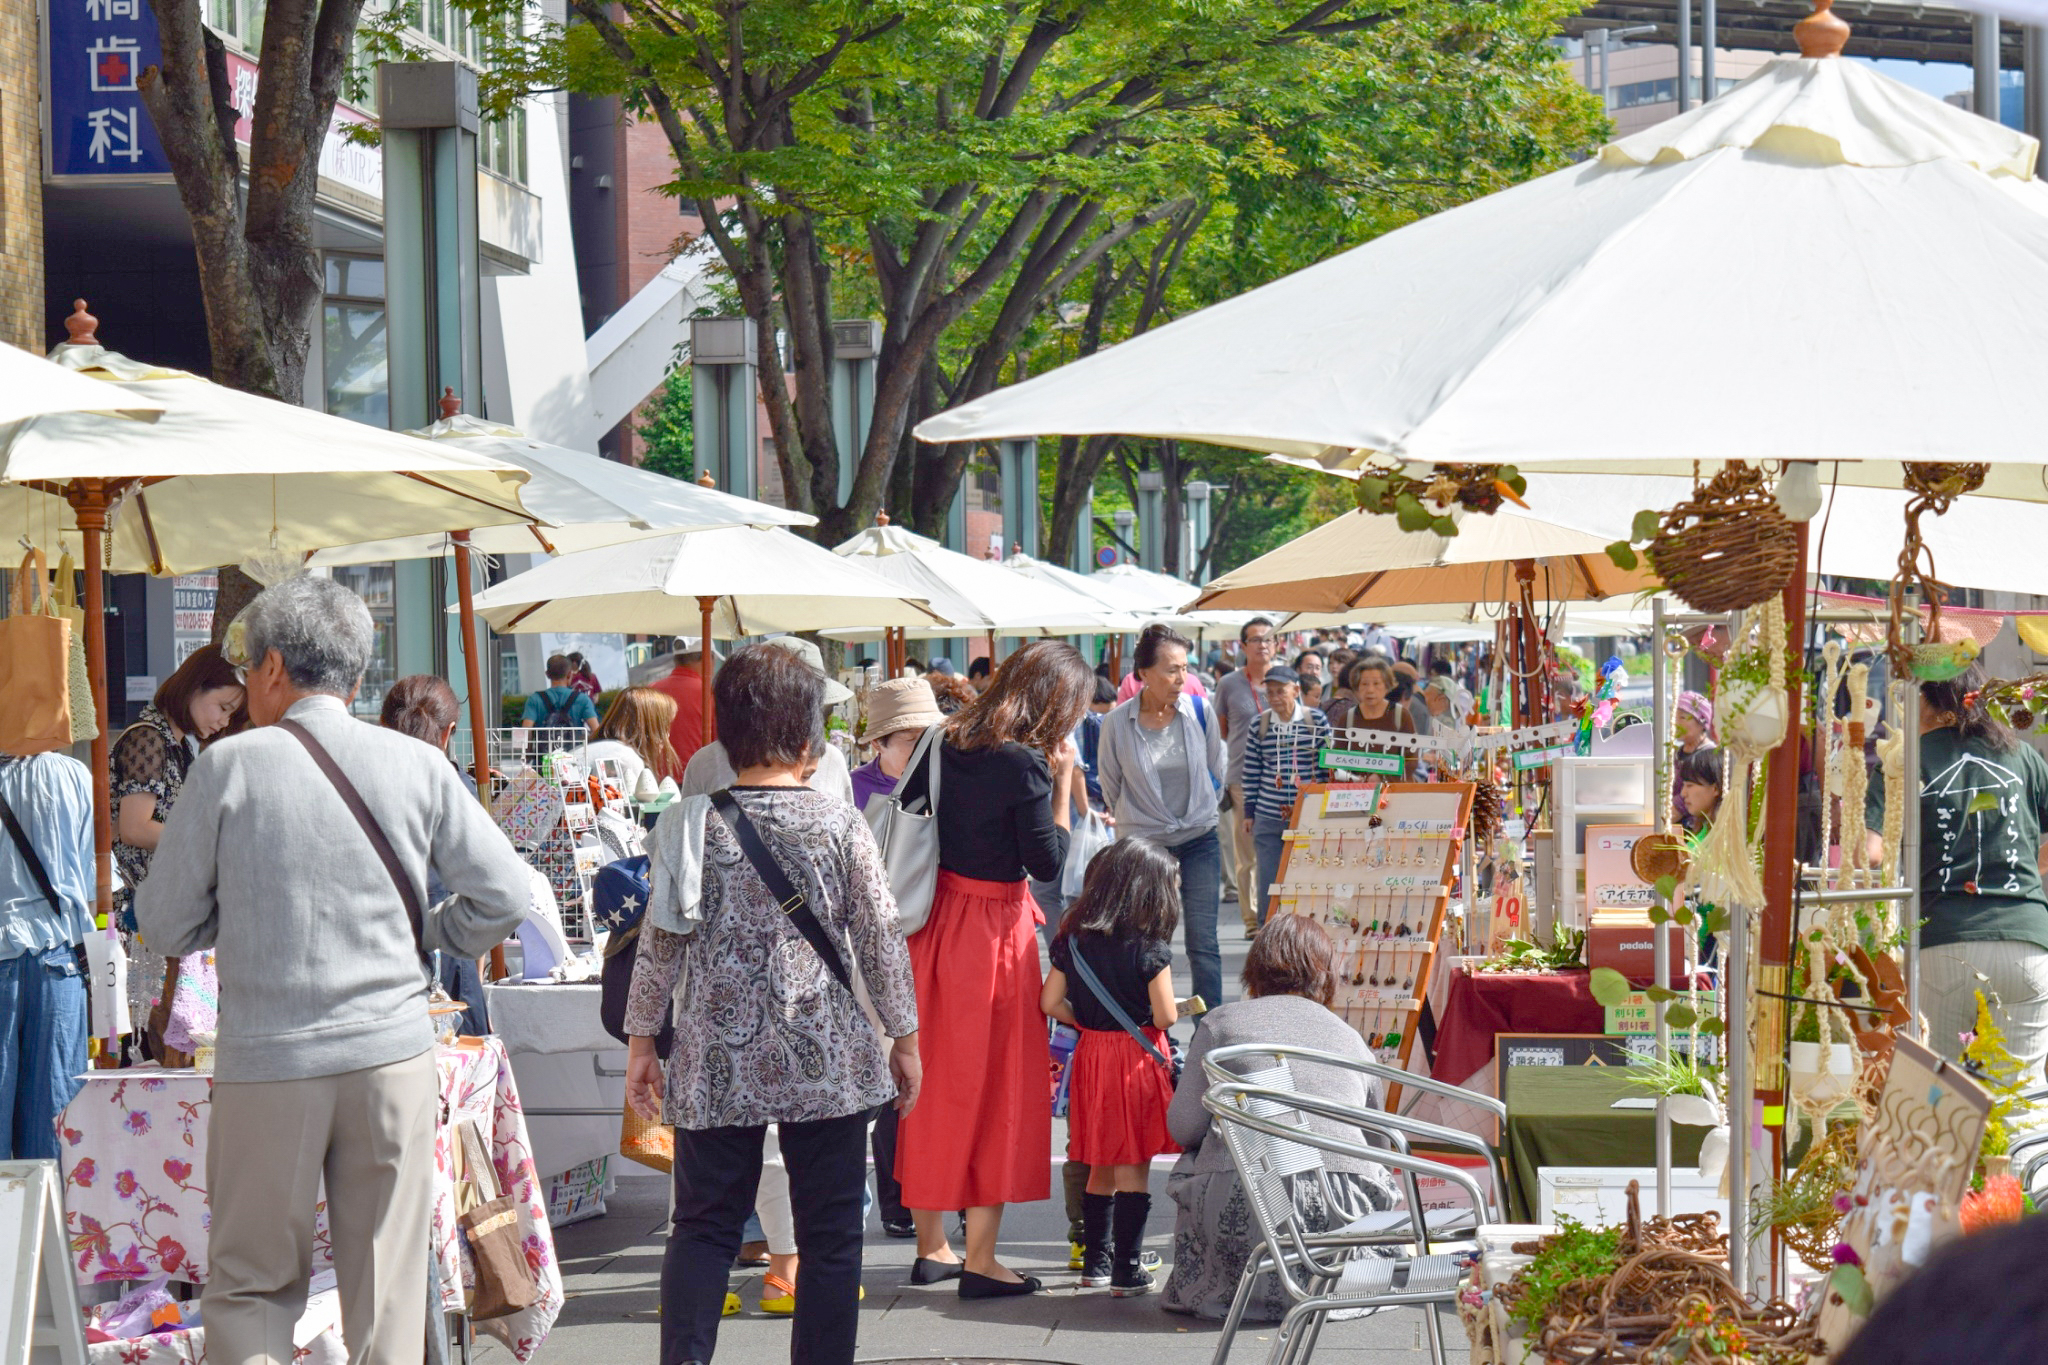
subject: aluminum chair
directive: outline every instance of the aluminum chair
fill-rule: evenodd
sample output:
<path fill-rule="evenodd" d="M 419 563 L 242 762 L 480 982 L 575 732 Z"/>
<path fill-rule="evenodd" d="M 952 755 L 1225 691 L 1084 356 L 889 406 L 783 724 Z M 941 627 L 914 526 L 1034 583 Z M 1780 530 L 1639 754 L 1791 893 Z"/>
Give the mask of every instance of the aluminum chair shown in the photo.
<path fill-rule="evenodd" d="M 1294 1086 L 1288 1060 L 1362 1069 L 1355 1059 L 1299 1048 L 1251 1044 L 1215 1050 L 1203 1060 L 1210 1085 L 1203 1102 L 1218 1124 L 1258 1226 L 1260 1240 L 1245 1266 L 1212 1362 L 1225 1362 L 1259 1274 L 1275 1272 L 1292 1304 L 1270 1358 L 1275 1363 L 1307 1360 L 1328 1314 L 1341 1309 L 1423 1305 L 1433 1362 L 1445 1360 L 1434 1304 L 1454 1301 L 1463 1272 L 1455 1256 L 1431 1253 L 1431 1233 L 1443 1234 L 1470 1215 L 1454 1209 L 1425 1213 L 1417 1189 L 1417 1176 L 1436 1176 L 1465 1188 L 1481 1221 L 1498 1220 L 1495 1202 L 1464 1169 L 1413 1156 L 1406 1149 L 1410 1128 L 1432 1139 L 1451 1132 L 1413 1119 L 1391 1126 L 1384 1114 L 1301 1093 Z M 1313 1178 L 1321 1182 L 1332 1209 L 1341 1209 L 1343 1202 L 1332 1197 L 1322 1154 L 1335 1153 L 1380 1164 L 1399 1173 L 1406 1182 L 1407 1210 L 1363 1219 L 1332 1232 L 1308 1232 L 1294 1206 L 1289 1179 Z M 1360 1130 L 1360 1142 L 1333 1137 L 1306 1126 L 1305 1112 Z M 1249 1057 L 1273 1058 L 1281 1063 L 1249 1075 L 1234 1074 L 1222 1064 Z M 1411 1248 L 1407 1255 L 1351 1259 L 1358 1250 Z M 1369 1131 L 1390 1143 L 1373 1147 L 1362 1140 Z M 1475 1140 L 1459 1133 L 1460 1147 Z"/>

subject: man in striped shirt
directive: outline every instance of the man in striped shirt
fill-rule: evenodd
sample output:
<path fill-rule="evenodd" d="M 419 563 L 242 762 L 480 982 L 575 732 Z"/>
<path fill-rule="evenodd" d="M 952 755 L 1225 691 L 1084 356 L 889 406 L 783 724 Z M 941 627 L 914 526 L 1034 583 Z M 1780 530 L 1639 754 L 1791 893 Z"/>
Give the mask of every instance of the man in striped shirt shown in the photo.
<path fill-rule="evenodd" d="M 1276 665 L 1265 671 L 1264 686 L 1268 706 L 1252 723 L 1247 737 L 1243 783 L 1245 798 L 1244 822 L 1256 849 L 1258 913 L 1262 925 L 1268 912 L 1270 889 L 1280 866 L 1284 831 L 1289 827 L 1296 795 L 1301 784 L 1315 779 L 1319 749 L 1331 739 L 1332 729 L 1324 714 L 1300 703 L 1300 676 L 1289 666 Z"/>

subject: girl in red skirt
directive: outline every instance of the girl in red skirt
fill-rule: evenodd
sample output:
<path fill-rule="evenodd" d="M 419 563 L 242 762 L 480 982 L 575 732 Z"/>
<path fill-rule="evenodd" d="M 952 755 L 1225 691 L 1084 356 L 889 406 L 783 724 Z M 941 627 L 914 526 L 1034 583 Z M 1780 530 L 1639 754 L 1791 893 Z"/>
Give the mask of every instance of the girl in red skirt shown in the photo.
<path fill-rule="evenodd" d="M 1069 1158 L 1090 1168 L 1083 1204 L 1083 1287 L 1110 1286 L 1115 1297 L 1142 1295 L 1153 1289 L 1153 1279 L 1139 1262 L 1149 1209 L 1148 1168 L 1155 1155 L 1178 1153 L 1166 1123 L 1175 1085 L 1163 1059 L 1170 1056 L 1165 1030 L 1178 1019 L 1171 974 L 1171 940 L 1179 918 L 1179 864 L 1170 851 L 1154 841 L 1129 837 L 1107 847 L 1090 862 L 1082 894 L 1066 912 L 1050 949 L 1051 970 L 1040 1000 L 1046 1014 L 1080 1029 L 1070 1083 Z M 1117 1018 L 1118 1011 L 1143 1033 L 1143 1042 Z"/>

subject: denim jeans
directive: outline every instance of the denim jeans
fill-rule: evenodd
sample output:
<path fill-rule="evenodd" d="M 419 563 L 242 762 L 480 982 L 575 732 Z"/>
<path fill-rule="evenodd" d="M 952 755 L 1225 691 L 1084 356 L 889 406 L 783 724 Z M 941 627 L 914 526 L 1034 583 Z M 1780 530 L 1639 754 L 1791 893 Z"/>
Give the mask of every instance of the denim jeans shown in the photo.
<path fill-rule="evenodd" d="M 1168 848 L 1180 865 L 1182 912 L 1186 950 L 1193 979 L 1193 989 L 1211 1008 L 1223 1002 L 1223 983 L 1217 924 L 1219 907 L 1221 853 L 1216 829 L 1212 828 Z"/>
<path fill-rule="evenodd" d="M 55 1128 L 57 1117 L 81 1087 L 77 1078 L 87 1067 L 87 981 L 79 968 L 75 950 L 68 944 L 39 953 L 25 953 L 0 961 L 0 1160 L 55 1159 L 59 1154 Z"/>
<path fill-rule="evenodd" d="M 1283 852 L 1284 835 L 1287 825 L 1284 819 L 1277 821 L 1255 820 L 1251 837 L 1256 853 L 1256 867 L 1258 919 L 1262 926 L 1270 913 L 1269 901 L 1271 887 L 1276 879 Z"/>

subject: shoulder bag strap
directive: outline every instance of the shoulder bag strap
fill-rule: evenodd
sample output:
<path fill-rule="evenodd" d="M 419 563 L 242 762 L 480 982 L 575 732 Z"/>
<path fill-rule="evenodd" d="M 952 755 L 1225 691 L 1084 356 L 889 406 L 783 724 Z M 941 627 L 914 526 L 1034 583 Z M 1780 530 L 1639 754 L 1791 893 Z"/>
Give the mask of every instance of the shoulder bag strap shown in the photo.
<path fill-rule="evenodd" d="M 283 718 L 275 724 L 299 741 L 329 781 L 358 824 L 390 876 L 404 903 L 410 923 L 417 953 L 424 964 L 430 959 L 424 947 L 423 910 L 419 891 L 411 881 L 391 844 L 365 803 L 359 791 L 325 748 L 298 722 Z"/>
<path fill-rule="evenodd" d="M 924 799 L 925 812 L 911 810 L 915 802 L 905 803 L 905 809 L 914 814 L 921 813 L 937 814 L 939 797 L 941 737 L 944 727 L 943 723 L 926 728 L 905 767 L 904 774 L 898 785 L 899 792 L 923 763 L 927 769 L 927 789 Z"/>
<path fill-rule="evenodd" d="M 789 920 L 810 944 L 838 982 L 852 994 L 852 979 L 829 935 L 810 908 L 802 892 L 794 886 L 770 852 L 730 789 L 722 789 L 711 794 L 712 802 L 734 832 L 744 853 Z"/>
<path fill-rule="evenodd" d="M 1170 1061 L 1141 1029 L 1103 986 L 1085 960 L 1077 935 L 1069 940 L 1070 954 L 1076 973 L 1098 1002 L 1102 1004 L 1125 1031 L 1130 1034 L 1171 1076 L 1173 1068 Z"/>
<path fill-rule="evenodd" d="M 64 912 L 63 904 L 47 872 L 46 867 L 11 807 L 4 799 L 0 797 L 0 823 L 4 823 L 9 836 L 26 865 L 40 893 L 49 903 L 53 911 L 61 918 Z"/>

